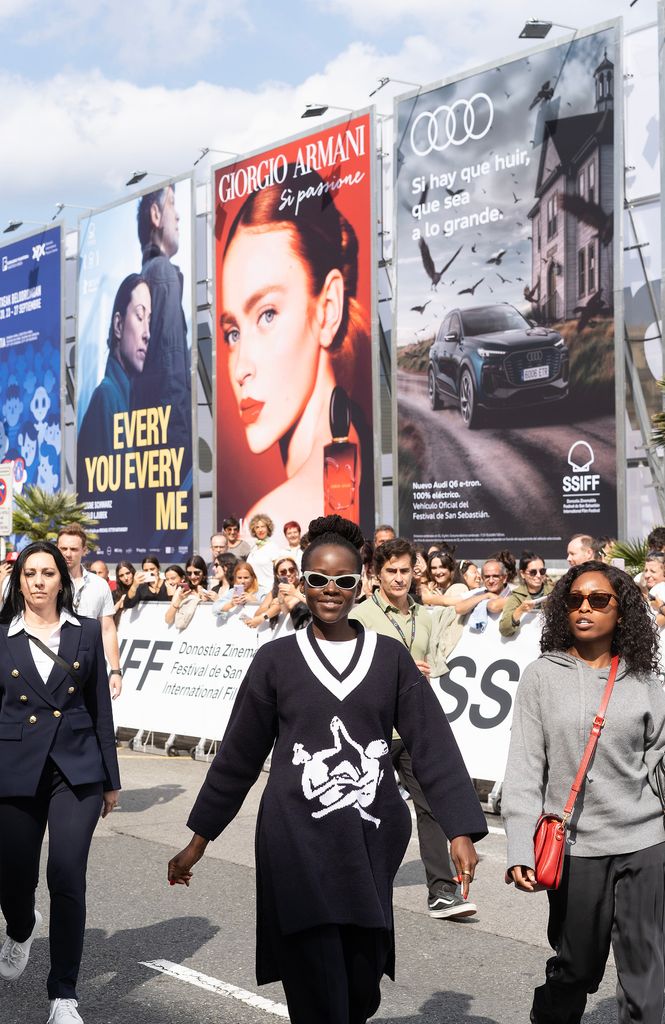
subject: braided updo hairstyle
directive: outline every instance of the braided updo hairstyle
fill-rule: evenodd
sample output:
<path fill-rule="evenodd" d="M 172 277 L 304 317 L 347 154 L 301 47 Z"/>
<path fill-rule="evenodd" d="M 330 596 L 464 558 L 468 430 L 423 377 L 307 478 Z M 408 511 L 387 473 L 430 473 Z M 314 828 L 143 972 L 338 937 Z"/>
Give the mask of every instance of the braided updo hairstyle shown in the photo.
<path fill-rule="evenodd" d="M 362 572 L 362 564 L 361 549 L 364 543 L 364 537 L 357 524 L 338 515 L 331 515 L 324 517 L 318 517 L 310 522 L 308 532 L 310 542 L 303 555 L 302 562 L 303 570 L 308 568 L 312 553 L 318 547 L 329 545 L 341 546 L 353 553 L 357 564 L 357 572 Z"/>
<path fill-rule="evenodd" d="M 314 170 L 298 174 L 296 165 L 289 164 L 284 181 L 297 181 L 299 192 L 305 194 L 296 211 L 296 203 L 284 203 L 284 184 L 275 184 L 251 193 L 242 205 L 231 226 L 226 243 L 227 250 L 238 231 L 244 229 L 259 231 L 271 228 L 289 229 L 292 248 L 310 277 L 312 296 L 319 296 L 330 270 L 339 269 L 344 285 L 344 305 L 339 327 L 329 350 L 337 383 L 344 387 L 348 394 L 352 394 L 354 387 L 354 366 L 360 351 L 368 348 L 369 329 L 363 310 L 356 297 L 358 282 L 358 241 L 354 228 L 338 209 L 334 202 L 335 176 L 326 181 Z"/>

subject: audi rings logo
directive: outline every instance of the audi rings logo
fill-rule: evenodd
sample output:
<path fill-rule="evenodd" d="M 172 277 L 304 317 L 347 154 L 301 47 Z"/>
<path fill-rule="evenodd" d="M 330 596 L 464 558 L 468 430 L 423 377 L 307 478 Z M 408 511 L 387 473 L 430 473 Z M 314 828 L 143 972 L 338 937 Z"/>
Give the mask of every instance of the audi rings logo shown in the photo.
<path fill-rule="evenodd" d="M 411 144 L 413 152 L 419 156 L 427 156 L 434 151 L 443 152 L 451 145 L 460 146 L 470 140 L 478 141 L 486 136 L 492 125 L 494 117 L 493 103 L 487 94 L 480 92 L 473 95 L 470 100 L 459 99 L 449 106 L 442 104 L 433 111 L 424 111 L 415 119 L 411 131 Z"/>
<path fill-rule="evenodd" d="M 536 350 L 534 351 L 528 351 L 526 354 L 526 358 L 528 362 L 541 362 L 543 358 L 543 354 L 541 350 Z"/>

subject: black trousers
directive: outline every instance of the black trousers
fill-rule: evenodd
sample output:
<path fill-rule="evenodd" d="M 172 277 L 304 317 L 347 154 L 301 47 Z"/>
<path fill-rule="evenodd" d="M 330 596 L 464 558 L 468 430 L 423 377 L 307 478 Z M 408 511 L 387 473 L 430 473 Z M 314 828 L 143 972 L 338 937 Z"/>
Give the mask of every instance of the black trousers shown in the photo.
<path fill-rule="evenodd" d="M 566 856 L 561 888 L 548 894 L 550 905 L 548 940 L 557 954 L 547 962 L 545 984 L 535 989 L 531 1020 L 537 1024 L 578 1024 L 584 1012 L 588 995 L 598 989 L 603 976 L 611 944 L 614 953 L 618 976 L 617 995 L 619 1024 L 661 1024 L 664 1005 L 664 889 L 665 843 L 630 854 L 591 858 Z"/>
<path fill-rule="evenodd" d="M 364 1024 L 378 1010 L 380 1003 L 380 983 L 392 946 L 392 936 L 388 930 L 363 928 L 350 925 L 324 925 L 282 937 L 275 950 L 288 1007 L 291 1024 Z"/>
<path fill-rule="evenodd" d="M 391 745 L 391 757 L 393 765 L 398 774 L 402 785 L 410 795 L 415 808 L 420 854 L 425 868 L 427 885 L 430 897 L 442 891 L 455 891 L 457 886 L 448 851 L 447 839 L 440 826 L 434 817 L 423 792 L 413 773 L 411 759 L 401 739 L 393 739 Z"/>
<path fill-rule="evenodd" d="M 0 908 L 6 920 L 8 936 L 18 942 L 26 941 L 34 927 L 35 893 L 38 885 L 40 854 L 46 826 L 49 830 L 47 882 L 51 899 L 49 933 L 51 967 L 47 982 L 48 998 L 76 998 L 76 985 L 83 948 L 86 913 L 85 897 L 87 860 L 92 836 L 102 808 L 102 783 L 71 787 L 60 774 L 54 764 L 49 760 L 34 797 L 0 799 Z"/>

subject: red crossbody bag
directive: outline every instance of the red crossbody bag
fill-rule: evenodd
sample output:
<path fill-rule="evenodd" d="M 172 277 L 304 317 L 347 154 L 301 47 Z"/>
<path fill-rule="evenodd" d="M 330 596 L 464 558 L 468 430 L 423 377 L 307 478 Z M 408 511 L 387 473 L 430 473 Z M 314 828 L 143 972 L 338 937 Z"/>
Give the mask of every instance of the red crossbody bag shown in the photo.
<path fill-rule="evenodd" d="M 605 715 L 617 673 L 619 661 L 618 656 L 613 656 L 609 676 L 599 709 L 593 723 L 588 741 L 576 776 L 570 791 L 562 817 L 552 814 L 542 814 L 537 821 L 534 836 L 535 871 L 536 881 L 542 888 L 555 889 L 559 886 L 563 870 L 566 830 L 574 809 L 576 800 L 583 783 L 605 721 Z"/>

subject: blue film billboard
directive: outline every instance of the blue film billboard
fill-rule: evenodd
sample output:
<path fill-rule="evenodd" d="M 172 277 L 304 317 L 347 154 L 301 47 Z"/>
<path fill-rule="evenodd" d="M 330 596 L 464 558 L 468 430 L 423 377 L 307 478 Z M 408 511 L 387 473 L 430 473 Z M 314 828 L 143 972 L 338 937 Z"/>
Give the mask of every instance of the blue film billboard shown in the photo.
<path fill-rule="evenodd" d="M 0 249 L 0 462 L 13 461 L 14 493 L 21 493 L 25 486 L 36 484 L 51 494 L 59 489 L 61 477 L 61 415 L 60 410 L 62 311 L 62 242 L 60 225 L 11 242 Z"/>

